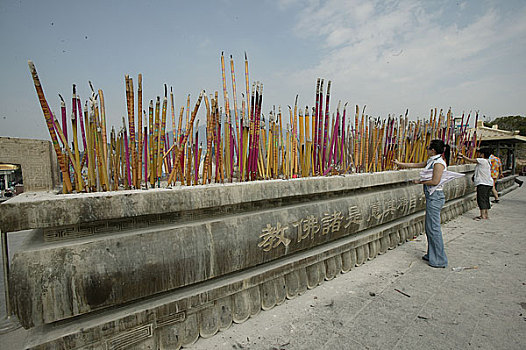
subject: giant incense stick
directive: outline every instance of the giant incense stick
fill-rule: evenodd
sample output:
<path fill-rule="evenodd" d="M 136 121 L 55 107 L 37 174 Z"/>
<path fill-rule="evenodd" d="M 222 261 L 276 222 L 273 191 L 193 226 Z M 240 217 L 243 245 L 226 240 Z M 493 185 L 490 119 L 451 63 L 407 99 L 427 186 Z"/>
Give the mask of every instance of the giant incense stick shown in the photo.
<path fill-rule="evenodd" d="M 106 121 L 105 106 L 104 97 L 102 89 L 98 89 L 98 94 L 100 99 L 101 121 L 101 125 L 102 141 L 103 151 L 104 161 L 106 162 L 108 158 L 107 144 L 106 125 Z"/>
<path fill-rule="evenodd" d="M 239 167 L 240 156 L 241 152 L 239 152 L 239 149 L 241 142 L 240 134 L 241 135 L 239 124 L 238 115 L 237 101 L 236 84 L 234 68 L 234 63 L 232 55 L 230 55 L 231 81 L 232 79 L 232 90 L 233 94 L 232 96 L 234 104 L 234 110 L 235 122 L 237 138 L 238 138 L 237 145 L 238 150 L 237 154 L 238 158 L 238 165 Z"/>
<path fill-rule="evenodd" d="M 131 156 L 131 164 L 132 182 L 129 183 L 130 186 L 136 186 L 137 180 L 137 160 L 135 134 L 135 129 L 134 106 L 134 97 L 133 80 L 127 74 L 125 77 L 128 111 L 129 138 L 129 152 L 128 152 Z"/>
<path fill-rule="evenodd" d="M 80 161 L 80 155 L 78 139 L 77 120 L 78 115 L 77 110 L 76 91 L 76 87 L 73 83 L 72 104 L 72 116 L 71 114 L 72 123 L 73 141 L 75 157 L 74 161 L 78 170 L 81 170 L 75 172 L 76 176 L 76 184 L 75 189 L 76 187 L 77 192 L 84 190 L 84 185 L 82 177 L 82 169 Z"/>
<path fill-rule="evenodd" d="M 46 122 L 59 163 L 60 168 L 63 176 L 64 185 L 68 193 L 72 191 L 72 184 L 69 178 L 67 168 L 67 164 L 61 151 L 58 142 L 57 136 L 54 129 L 53 124 L 53 117 L 42 88 L 34 63 L 32 61 L 28 61 L 29 68 L 33 79 L 34 84 L 39 100 Z"/>
<path fill-rule="evenodd" d="M 135 186 L 139 189 L 141 187 L 142 169 L 142 160 L 143 138 L 143 132 L 142 119 L 143 121 L 142 114 L 143 114 L 142 107 L 142 74 L 138 74 L 138 90 L 137 97 L 138 101 L 137 106 L 137 118 L 138 123 L 137 127 L 138 145 L 137 150 L 138 148 L 137 155 L 137 182 Z"/>
<path fill-rule="evenodd" d="M 149 153 L 149 176 L 148 178 L 151 186 L 153 187 L 155 183 L 154 162 L 155 161 L 154 156 L 154 123 L 153 118 L 154 118 L 153 114 L 154 114 L 153 100 L 150 100 L 149 107 L 149 133 L 148 137 L 149 143 L 148 149 Z"/>
<path fill-rule="evenodd" d="M 200 94 L 193 111 L 191 119 L 184 135 L 182 145 L 186 144 L 190 130 L 190 124 L 193 124 L 194 121 L 196 116 L 202 99 L 205 93 L 203 90 Z M 168 184 L 170 184 L 174 182 L 175 171 L 176 167 L 173 168 L 168 180 Z M 181 152 L 181 148 L 176 151 L 176 158 L 177 160 L 180 152 Z"/>
<path fill-rule="evenodd" d="M 158 145 L 158 152 L 157 156 L 158 162 L 157 166 L 158 168 L 157 172 L 159 181 L 162 174 L 163 157 L 165 142 L 166 116 L 167 110 L 167 87 L 165 83 L 165 94 L 163 100 L 162 109 L 161 122 L 159 134 Z"/>

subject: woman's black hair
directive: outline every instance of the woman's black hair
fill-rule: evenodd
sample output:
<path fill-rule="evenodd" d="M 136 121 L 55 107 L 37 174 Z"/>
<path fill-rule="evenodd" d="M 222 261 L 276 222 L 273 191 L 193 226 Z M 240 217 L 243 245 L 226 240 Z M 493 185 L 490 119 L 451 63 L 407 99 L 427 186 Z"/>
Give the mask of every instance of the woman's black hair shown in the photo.
<path fill-rule="evenodd" d="M 450 146 L 446 144 L 442 140 L 438 139 L 435 139 L 431 141 L 429 145 L 429 149 L 431 149 L 435 150 L 437 154 L 443 154 L 444 157 L 447 165 L 449 165 L 450 155 Z"/>
<path fill-rule="evenodd" d="M 492 150 L 488 148 L 483 148 L 478 151 L 481 153 L 482 153 L 485 159 L 489 158 L 492 153 Z"/>

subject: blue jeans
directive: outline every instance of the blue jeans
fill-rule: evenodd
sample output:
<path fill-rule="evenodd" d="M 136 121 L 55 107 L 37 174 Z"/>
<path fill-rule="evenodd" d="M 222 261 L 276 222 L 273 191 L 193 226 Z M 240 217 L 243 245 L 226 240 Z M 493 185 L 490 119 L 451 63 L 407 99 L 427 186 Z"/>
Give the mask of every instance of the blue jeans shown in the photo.
<path fill-rule="evenodd" d="M 445 252 L 440 223 L 441 221 L 440 213 L 445 201 L 445 196 L 443 191 L 436 191 L 431 195 L 426 186 L 424 189 L 426 200 L 425 229 L 428 242 L 428 245 L 426 257 L 427 257 L 430 265 L 436 267 L 444 267 L 448 265 L 447 257 Z"/>

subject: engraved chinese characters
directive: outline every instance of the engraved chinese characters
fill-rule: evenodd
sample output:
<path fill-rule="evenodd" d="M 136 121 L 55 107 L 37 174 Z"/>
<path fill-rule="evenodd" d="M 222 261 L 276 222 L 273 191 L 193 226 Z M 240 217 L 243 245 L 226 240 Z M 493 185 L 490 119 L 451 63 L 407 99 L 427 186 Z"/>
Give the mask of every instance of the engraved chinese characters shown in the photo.
<path fill-rule="evenodd" d="M 309 241 L 328 241 L 394 220 L 401 216 L 415 212 L 423 208 L 424 202 L 424 197 L 420 187 L 416 186 L 410 189 L 397 189 L 389 193 L 384 193 L 381 198 L 373 194 L 361 195 L 326 201 L 319 207 L 307 205 L 303 213 L 298 215 L 298 219 L 285 222 L 279 219 L 266 225 L 259 234 L 260 241 L 258 245 L 264 252 L 268 252 L 282 245 L 287 251 L 294 250 L 294 246 L 299 249 L 310 245 Z"/>
<path fill-rule="evenodd" d="M 262 240 L 258 245 L 258 247 L 262 247 L 264 251 L 269 251 L 274 248 L 275 248 L 281 244 L 285 246 L 289 245 L 291 240 L 285 237 L 285 232 L 288 228 L 288 226 L 283 226 L 278 222 L 276 227 L 274 227 L 269 224 L 262 230 L 260 237 Z"/>

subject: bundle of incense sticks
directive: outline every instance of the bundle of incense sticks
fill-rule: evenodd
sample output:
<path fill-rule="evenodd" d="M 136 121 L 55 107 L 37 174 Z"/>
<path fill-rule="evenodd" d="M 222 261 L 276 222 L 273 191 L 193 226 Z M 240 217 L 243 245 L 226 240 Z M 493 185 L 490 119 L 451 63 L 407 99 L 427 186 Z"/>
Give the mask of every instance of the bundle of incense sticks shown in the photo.
<path fill-rule="evenodd" d="M 247 56 L 245 52 L 245 93 L 241 93 L 241 108 L 239 109 L 233 56 L 230 56 L 230 76 L 233 111 L 230 106 L 224 54 L 221 52 L 220 62 L 222 77 L 223 99 L 222 104 L 217 90 L 209 96 L 202 90 L 191 109 L 191 96 L 187 95 L 186 106 L 180 106 L 178 123 L 176 119 L 173 87 L 170 91 L 171 132 L 167 130 L 168 89 L 165 83 L 162 104 L 160 95 L 149 100 L 148 113 L 142 110 L 143 93 L 142 74 L 138 75 L 137 91 L 131 76 L 125 75 L 127 117 L 123 118 L 121 128 L 112 127 L 108 138 L 104 95 L 102 89 L 95 90 L 90 82 L 91 94 L 82 106 L 82 101 L 74 84 L 71 105 L 71 121 L 68 125 L 66 101 L 59 95 L 61 103 L 61 122 L 55 117 L 47 101 L 34 64 L 29 60 L 29 67 L 37 94 L 58 160 L 62 176 L 64 193 L 101 191 L 181 185 L 197 185 L 227 182 L 321 176 L 394 170 L 393 159 L 399 159 L 405 162 L 421 162 L 427 158 L 426 147 L 432 139 L 441 139 L 452 147 L 452 163 L 459 152 L 472 156 L 480 143 L 480 136 L 467 130 L 471 115 L 462 114 L 460 127 L 455 127 L 452 110 L 431 109 L 429 118 L 409 120 L 408 109 L 403 116 L 388 115 L 386 119 L 365 114 L 366 107 L 355 106 L 354 118 L 347 115 L 347 103 L 338 102 L 335 112 L 330 110 L 331 81 L 317 78 L 313 106 L 299 107 L 297 94 L 284 125 L 281 106 L 273 106 L 266 118 L 263 112 L 263 83 L 256 81 L 250 86 Z M 199 118 L 205 126 L 205 133 L 199 133 Z M 198 118 L 203 99 L 207 110 Z"/>

